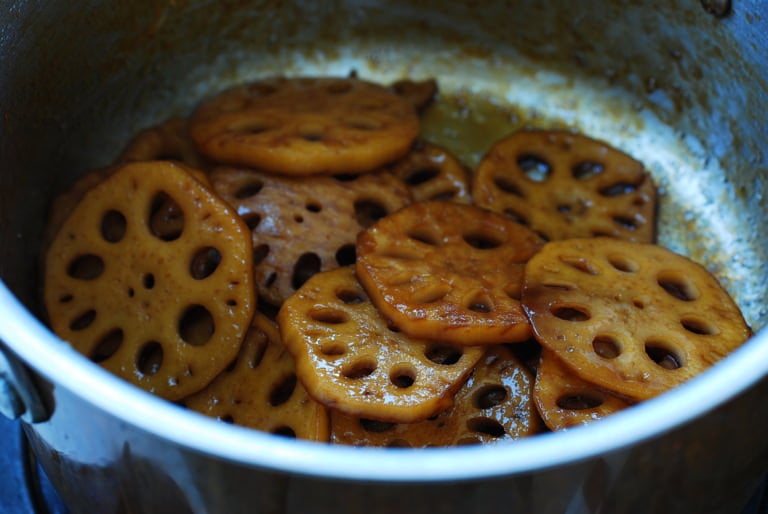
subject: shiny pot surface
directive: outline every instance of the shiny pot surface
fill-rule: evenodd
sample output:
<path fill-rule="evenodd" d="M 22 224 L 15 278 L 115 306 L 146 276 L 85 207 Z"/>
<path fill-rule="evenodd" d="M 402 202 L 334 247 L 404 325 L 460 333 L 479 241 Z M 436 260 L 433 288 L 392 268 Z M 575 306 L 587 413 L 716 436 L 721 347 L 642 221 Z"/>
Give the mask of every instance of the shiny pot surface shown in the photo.
<path fill-rule="evenodd" d="M 361 2 L 233 2 L 153 1 L 116 4 L 8 1 L 0 5 L 0 299 L 0 333 L 6 358 L 0 360 L 0 403 L 5 413 L 22 417 L 34 451 L 73 512 L 257 512 L 261 513 L 456 512 L 739 512 L 768 468 L 768 402 L 768 336 L 764 331 L 768 283 L 766 181 L 768 161 L 768 3 L 734 0 L 731 10 L 718 11 L 713 2 L 598 1 L 410 2 L 368 0 Z M 170 115 L 187 113 L 203 96 L 237 82 L 272 74 L 348 74 L 352 69 L 372 80 L 436 77 L 444 94 L 468 92 L 519 108 L 530 120 L 556 120 L 622 148 L 646 164 L 662 190 L 659 242 L 708 266 L 734 296 L 757 334 L 731 357 L 678 389 L 588 427 L 538 436 L 507 445 L 419 450 L 342 448 L 291 440 L 222 424 L 184 410 L 131 387 L 79 356 L 38 322 L 38 248 L 47 205 L 53 194 L 86 169 L 109 164 L 131 134 Z"/>

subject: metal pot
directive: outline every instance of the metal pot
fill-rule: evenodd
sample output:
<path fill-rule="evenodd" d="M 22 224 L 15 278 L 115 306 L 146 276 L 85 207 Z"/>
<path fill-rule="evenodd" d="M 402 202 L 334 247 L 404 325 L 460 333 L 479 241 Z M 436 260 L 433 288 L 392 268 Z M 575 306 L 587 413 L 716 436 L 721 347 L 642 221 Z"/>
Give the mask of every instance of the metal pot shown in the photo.
<path fill-rule="evenodd" d="M 447 513 L 538 512 L 740 512 L 768 468 L 768 344 L 766 298 L 768 294 L 768 206 L 768 3 L 758 0 L 666 2 L 618 0 L 484 2 L 396 1 L 200 1 L 84 2 L 10 0 L 0 4 L 0 272 L 0 351 L 0 407 L 12 417 L 20 416 L 34 452 L 72 512 Z M 671 392 L 586 427 L 537 436 L 506 445 L 422 450 L 345 448 L 297 441 L 219 423 L 162 401 L 119 380 L 71 350 L 40 322 L 37 269 L 38 247 L 48 201 L 55 192 L 84 170 L 109 163 L 131 134 L 170 115 L 188 112 L 204 94 L 259 75 L 307 73 L 346 74 L 353 68 L 368 79 L 437 77 L 445 93 L 464 90 L 518 106 L 536 119 L 557 119 L 625 150 L 646 163 L 662 189 L 659 242 L 706 264 L 732 293 L 757 334 L 740 349 L 703 374 Z"/>

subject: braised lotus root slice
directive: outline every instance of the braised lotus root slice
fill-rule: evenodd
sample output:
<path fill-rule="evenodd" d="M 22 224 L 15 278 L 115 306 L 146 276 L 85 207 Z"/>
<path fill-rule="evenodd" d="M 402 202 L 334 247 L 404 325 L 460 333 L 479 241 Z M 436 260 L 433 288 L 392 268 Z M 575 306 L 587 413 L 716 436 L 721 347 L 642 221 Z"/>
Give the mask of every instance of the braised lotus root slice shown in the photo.
<path fill-rule="evenodd" d="M 392 172 L 407 184 L 415 201 L 440 200 L 454 201 L 460 203 L 470 203 L 469 186 L 469 174 L 464 165 L 452 154 L 447 149 L 425 141 L 417 141 L 408 155 L 391 167 Z"/>
<path fill-rule="evenodd" d="M 329 441 L 329 416 L 326 408 L 311 398 L 297 379 L 294 360 L 282 343 L 277 325 L 263 315 L 257 314 L 247 334 L 236 360 L 203 390 L 185 399 L 184 404 L 188 408 L 223 421 L 280 435 L 308 440 Z"/>
<path fill-rule="evenodd" d="M 202 165 L 201 159 L 187 132 L 187 120 L 183 118 L 173 117 L 159 124 L 140 131 L 128 144 L 124 149 L 118 159 L 120 163 L 161 160 L 174 160 L 199 169 Z"/>
<path fill-rule="evenodd" d="M 421 421 L 451 406 L 453 396 L 483 354 L 483 347 L 461 347 L 443 342 L 430 342 L 411 338 L 400 332 L 377 311 L 358 282 L 352 267 L 343 267 L 314 275 L 292 296 L 286 300 L 277 317 L 283 341 L 295 357 L 297 374 L 311 396 L 325 405 L 350 415 L 381 421 L 403 423 Z"/>
<path fill-rule="evenodd" d="M 270 78 L 230 89 L 203 103 L 192 117 L 189 134 L 202 154 L 221 163 L 254 167 L 270 172 L 291 175 L 362 173 L 378 168 L 405 155 L 419 132 L 420 120 L 411 102 L 382 86 L 354 78 L 300 77 L 296 78 Z"/>
<path fill-rule="evenodd" d="M 410 192 L 404 183 L 390 173 L 382 172 L 342 177 L 313 176 L 309 177 L 282 177 L 252 170 L 221 167 L 210 173 L 215 191 L 237 211 L 251 229 L 254 252 L 255 280 L 261 297 L 265 302 L 277 307 L 313 274 L 355 262 L 355 245 L 357 234 L 380 218 L 403 207 L 411 202 Z"/>
<path fill-rule="evenodd" d="M 411 447 L 450 446 L 499 442 L 517 439 L 541 432 L 542 424 L 532 401 L 533 378 L 526 368 L 510 350 L 501 345 L 489 347 L 461 389 L 456 394 L 451 408 L 424 421 L 410 424 L 396 424 L 349 416 L 335 411 L 331 413 L 331 442 L 360 446 Z"/>
<path fill-rule="evenodd" d="M 255 304 L 252 276 L 252 253 L 249 230 L 236 213 L 179 165 L 164 161 L 150 161 L 126 165 L 87 192 L 60 230 L 47 252 L 44 291 L 45 305 L 53 331 L 73 345 L 75 349 L 117 375 L 164 398 L 176 400 L 202 389 L 235 358 L 253 315 Z"/>
<path fill-rule="evenodd" d="M 438 92 L 438 85 L 436 80 L 432 79 L 427 79 L 419 81 L 408 79 L 404 79 L 394 82 L 390 87 L 395 93 L 409 101 L 416 109 L 420 113 L 427 109 L 433 102 Z"/>
<path fill-rule="evenodd" d="M 522 298 L 536 337 L 543 346 L 556 353 L 565 365 L 586 381 L 629 398 L 641 400 L 653 397 L 685 381 L 709 367 L 740 345 L 750 336 L 750 331 L 738 307 L 714 277 L 702 266 L 663 247 L 608 238 L 589 238 L 550 242 L 527 263 Z"/>
<path fill-rule="evenodd" d="M 624 409 L 632 404 L 627 400 L 581 379 L 578 375 L 562 364 L 556 354 L 550 350 L 543 350 L 540 360 L 534 386 L 534 402 L 546 426 L 552 430 L 560 430 L 592 422 Z"/>
<path fill-rule="evenodd" d="M 528 226 L 548 240 L 555 240 L 577 237 L 608 236 L 638 242 L 653 242 L 655 238 L 656 190 L 651 178 L 641 163 L 626 154 L 599 141 L 569 132 L 532 130 L 516 132 L 497 143 L 482 160 L 474 174 L 472 188 L 472 196 L 476 204 L 504 214 Z"/>
<path fill-rule="evenodd" d="M 438 339 L 460 345 L 473 345 L 524 341 L 531 336 L 530 326 L 520 303 L 520 293 L 525 263 L 543 245 L 539 237 L 527 228 L 498 214 L 473 206 L 448 202 L 432 201 L 415 203 L 381 219 L 358 236 L 356 265 L 359 278 L 376 307 L 407 335 L 428 339 Z"/>

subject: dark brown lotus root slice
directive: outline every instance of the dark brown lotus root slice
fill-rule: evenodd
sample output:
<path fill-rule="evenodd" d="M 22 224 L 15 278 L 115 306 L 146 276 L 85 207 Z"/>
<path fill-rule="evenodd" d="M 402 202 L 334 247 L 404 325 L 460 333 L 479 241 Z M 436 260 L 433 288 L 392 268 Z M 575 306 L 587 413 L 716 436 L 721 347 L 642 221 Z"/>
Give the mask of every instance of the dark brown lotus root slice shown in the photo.
<path fill-rule="evenodd" d="M 605 389 L 636 400 L 651 398 L 689 379 L 706 369 L 743 343 L 751 333 L 738 307 L 714 277 L 702 266 L 661 246 L 630 242 L 609 238 L 590 238 L 548 242 L 526 265 L 522 301 L 533 326 L 535 336 L 543 346 L 556 353 L 561 361 L 583 379 Z"/>
<path fill-rule="evenodd" d="M 567 367 L 562 364 L 556 354 L 550 350 L 543 350 L 540 360 L 534 386 L 534 398 L 537 409 L 547 427 L 553 430 L 560 430 L 592 422 L 624 409 L 631 405 L 627 400 L 583 380 Z"/>
<path fill-rule="evenodd" d="M 214 190 L 237 211 L 251 229 L 254 252 L 255 280 L 261 297 L 268 303 L 277 307 L 314 273 L 354 263 L 356 238 L 358 233 L 378 219 L 409 204 L 411 199 L 408 189 L 397 177 L 385 171 L 356 176 L 334 177 L 319 176 L 305 177 L 284 177 L 250 170 L 221 167 L 211 173 Z"/>
<path fill-rule="evenodd" d="M 190 136 L 201 153 L 217 162 L 238 166 L 245 166 L 286 175 L 337 174 L 361 173 L 376 169 L 405 155 L 419 132 L 420 120 L 411 102 L 384 87 L 355 78 L 298 77 L 294 78 L 271 78 L 232 88 L 204 102 L 193 115 L 190 126 Z"/>
<path fill-rule="evenodd" d="M 309 397 L 305 389 L 297 379 L 294 360 L 281 341 L 278 326 L 263 315 L 257 314 L 247 334 L 236 360 L 203 390 L 185 399 L 183 404 L 188 408 L 230 423 L 284 436 L 308 440 L 327 442 L 329 438 L 329 416 L 326 408 Z"/>
<path fill-rule="evenodd" d="M 529 130 L 517 132 L 498 142 L 482 160 L 474 174 L 471 194 L 476 204 L 506 215 L 528 226 L 549 241 L 577 237 L 605 236 L 640 242 L 654 242 L 656 229 L 656 188 L 642 164 L 624 153 L 601 142 L 584 136 L 562 131 Z"/>
<path fill-rule="evenodd" d="M 284 303 L 277 317 L 283 341 L 296 359 L 297 375 L 311 396 L 325 405 L 351 415 L 385 422 L 414 422 L 423 420 L 451 406 L 453 397 L 484 352 L 483 347 L 461 347 L 443 342 L 431 342 L 412 338 L 400 332 L 382 316 L 370 301 L 356 278 L 353 267 L 343 267 L 315 275 Z"/>
<path fill-rule="evenodd" d="M 418 141 L 407 155 L 391 167 L 392 172 L 401 179 L 410 187 L 414 201 L 440 200 L 453 201 L 459 203 L 470 203 L 469 186 L 469 175 L 465 166 L 452 154 L 446 149 L 437 145 L 423 141 Z"/>
<path fill-rule="evenodd" d="M 154 126 L 145 129 L 136 134 L 124 149 L 118 159 L 119 163 L 161 160 L 171 160 L 180 162 L 195 168 L 199 168 L 203 166 L 202 160 L 188 134 L 187 127 L 187 119 L 174 117 Z"/>
<path fill-rule="evenodd" d="M 432 79 L 428 79 L 417 81 L 406 79 L 402 79 L 393 83 L 390 88 L 397 94 L 410 102 L 416 109 L 420 113 L 427 109 L 433 102 L 438 93 L 438 84 L 436 80 Z"/>
<path fill-rule="evenodd" d="M 336 411 L 331 413 L 331 442 L 359 446 L 409 447 L 418 448 L 490 443 L 513 440 L 539 433 L 543 427 L 532 401 L 533 377 L 526 368 L 510 350 L 502 345 L 490 346 L 461 389 L 455 395 L 453 407 L 424 421 L 410 424 L 389 423 L 345 415 Z"/>
<path fill-rule="evenodd" d="M 45 304 L 52 330 L 83 354 L 120 377 L 162 397 L 175 401 L 203 388 L 236 357 L 255 308 L 250 232 L 234 211 L 187 172 L 185 167 L 164 160 L 126 164 L 86 193 L 59 230 L 47 253 L 44 292 Z"/>
<path fill-rule="evenodd" d="M 473 206 L 448 202 L 433 201 L 416 203 L 381 219 L 358 236 L 356 265 L 359 278 L 377 308 L 405 333 L 415 337 L 440 340 L 463 345 L 489 344 L 524 341 L 531 336 L 530 326 L 519 301 L 525 263 L 542 245 L 540 238 L 529 229 L 498 214 Z"/>

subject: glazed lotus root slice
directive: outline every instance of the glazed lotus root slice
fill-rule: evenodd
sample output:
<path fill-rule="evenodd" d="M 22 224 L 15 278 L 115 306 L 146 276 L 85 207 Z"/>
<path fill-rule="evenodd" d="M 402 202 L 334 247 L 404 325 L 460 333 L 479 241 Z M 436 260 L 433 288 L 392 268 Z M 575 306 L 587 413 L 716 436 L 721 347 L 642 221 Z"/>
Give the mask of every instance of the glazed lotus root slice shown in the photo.
<path fill-rule="evenodd" d="M 409 204 L 411 199 L 408 189 L 400 180 L 390 173 L 382 172 L 339 178 L 323 176 L 301 177 L 283 177 L 246 169 L 219 167 L 210 174 L 215 191 L 237 211 L 251 229 L 254 252 L 255 280 L 263 303 L 278 307 L 313 274 L 355 262 L 355 243 L 357 234 L 376 220 Z"/>
<path fill-rule="evenodd" d="M 417 141 L 408 155 L 391 167 L 392 172 L 409 186 L 413 197 L 415 201 L 439 200 L 454 201 L 460 203 L 470 203 L 469 186 L 469 175 L 464 165 L 452 154 L 447 149 L 425 141 Z"/>
<path fill-rule="evenodd" d="M 88 191 L 65 222 L 47 253 L 44 291 L 45 305 L 53 331 L 83 354 L 110 371 L 144 389 L 173 401 L 202 389 L 235 358 L 255 309 L 250 232 L 234 211 L 178 165 L 162 160 L 125 165 L 105 180 Z"/>
<path fill-rule="evenodd" d="M 550 242 L 527 263 L 522 300 L 533 326 L 535 336 L 543 346 L 556 353 L 563 363 L 583 379 L 608 390 L 638 400 L 651 398 L 685 381 L 709 367 L 749 338 L 750 331 L 738 307 L 713 276 L 702 266 L 663 247 L 608 238 L 590 238 Z"/>
<path fill-rule="evenodd" d="M 554 131 L 519 131 L 496 143 L 482 160 L 473 176 L 472 195 L 476 204 L 504 214 L 528 226 L 548 240 L 555 240 L 577 237 L 607 236 L 638 242 L 653 242 L 655 238 L 656 190 L 651 178 L 640 162 L 600 141 L 568 132 Z"/>
<path fill-rule="evenodd" d="M 187 119 L 174 117 L 139 132 L 128 144 L 123 150 L 118 159 L 119 163 L 160 160 L 174 160 L 195 168 L 199 168 L 203 165 L 201 159 L 187 132 Z"/>
<path fill-rule="evenodd" d="M 531 336 L 530 326 L 519 301 L 525 263 L 542 245 L 541 240 L 529 229 L 498 214 L 473 206 L 447 202 L 434 201 L 416 203 L 380 220 L 358 236 L 356 265 L 359 278 L 376 307 L 405 333 L 415 337 L 438 339 L 456 344 L 471 345 L 524 341 Z"/>
<path fill-rule="evenodd" d="M 344 267 L 314 275 L 284 303 L 277 317 L 283 341 L 295 357 L 298 377 L 312 396 L 322 403 L 347 414 L 382 421 L 407 423 L 423 420 L 452 405 L 452 398 L 483 353 L 482 347 L 460 347 L 442 342 L 430 342 L 411 338 L 398 331 L 374 307 L 357 280 L 352 267 Z"/>
<path fill-rule="evenodd" d="M 542 430 L 542 424 L 532 401 L 533 378 L 522 362 L 503 345 L 496 345 L 489 348 L 460 390 L 456 393 L 453 407 L 424 421 L 410 424 L 389 423 L 345 415 L 335 411 L 331 413 L 331 442 L 360 446 L 412 447 L 449 446 L 509 441 L 536 434 Z"/>
<path fill-rule="evenodd" d="M 627 400 L 583 380 L 567 367 L 562 364 L 556 354 L 550 350 L 544 350 L 540 359 L 534 386 L 534 399 L 536 407 L 547 427 L 553 430 L 560 430 L 592 422 L 619 411 L 631 405 Z"/>
<path fill-rule="evenodd" d="M 266 79 L 230 89 L 203 103 L 192 117 L 189 134 L 202 154 L 221 163 L 254 167 L 268 172 L 292 175 L 359 173 L 375 169 L 403 156 L 417 136 L 420 126 L 418 115 L 410 101 L 381 86 L 355 78 L 300 77 Z"/>
<path fill-rule="evenodd" d="M 257 314 L 247 334 L 236 360 L 203 390 L 185 399 L 184 404 L 187 408 L 221 420 L 275 434 L 315 441 L 329 441 L 329 416 L 326 408 L 309 397 L 305 389 L 297 379 L 294 360 L 282 343 L 277 325 L 263 315 Z"/>

